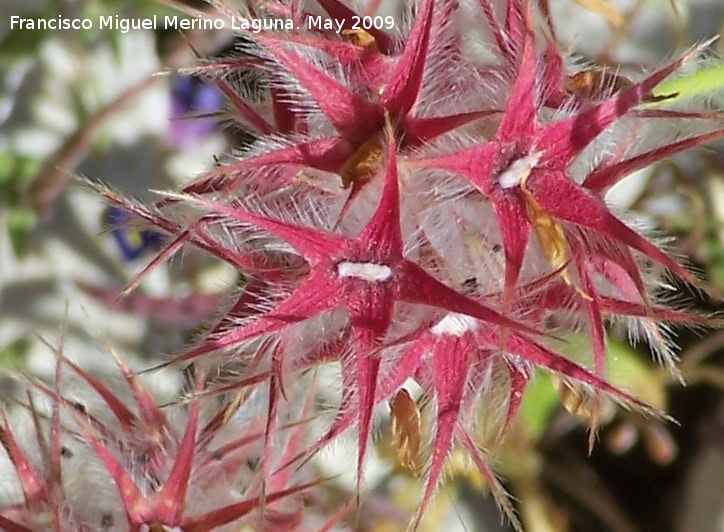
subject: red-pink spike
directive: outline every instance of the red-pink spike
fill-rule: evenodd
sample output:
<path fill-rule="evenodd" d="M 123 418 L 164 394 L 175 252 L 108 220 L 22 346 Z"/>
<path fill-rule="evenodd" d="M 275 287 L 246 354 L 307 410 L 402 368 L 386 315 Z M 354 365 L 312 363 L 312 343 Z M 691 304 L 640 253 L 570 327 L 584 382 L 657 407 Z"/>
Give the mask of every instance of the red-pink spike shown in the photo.
<path fill-rule="evenodd" d="M 32 465 L 27 457 L 20 447 L 11 430 L 6 416 L 4 410 L 0 410 L 0 414 L 2 417 L 2 425 L 0 425 L 0 442 L 7 452 L 9 457 L 12 461 L 22 488 L 26 504 L 31 503 L 37 500 L 47 498 L 46 486 L 44 480 Z"/>
<path fill-rule="evenodd" d="M 364 142 L 381 125 L 382 117 L 378 107 L 360 97 L 341 83 L 325 73 L 312 66 L 296 53 L 285 50 L 276 42 L 263 42 L 276 61 L 289 71 L 310 94 L 324 114 L 341 135 L 351 142 Z M 366 124 L 360 124 L 360 117 L 365 117 Z"/>
<path fill-rule="evenodd" d="M 606 354 L 604 325 L 599 298 L 592 276 L 586 265 L 579 265 L 579 275 L 582 281 L 583 289 L 587 297 L 585 304 L 586 305 L 589 319 L 589 324 L 591 328 L 594 351 L 594 367 L 596 375 L 603 376 L 605 368 L 605 354 Z"/>
<path fill-rule="evenodd" d="M 227 97 L 242 121 L 250 125 L 255 132 L 264 135 L 268 135 L 274 132 L 274 129 L 269 122 L 250 105 L 243 100 L 227 81 L 223 80 L 216 80 L 216 85 L 221 92 Z"/>
<path fill-rule="evenodd" d="M 690 59 L 701 53 L 711 42 L 706 42 L 696 47 L 676 61 L 659 70 L 642 81 L 612 96 L 604 101 L 569 118 L 551 123 L 541 130 L 540 137 L 546 149 L 542 160 L 558 168 L 565 168 L 602 132 L 644 100 L 655 87 Z"/>
<path fill-rule="evenodd" d="M 117 300 L 130 293 L 136 289 L 147 275 L 158 266 L 168 260 L 181 249 L 184 243 L 188 240 L 189 231 L 184 231 L 175 237 L 137 274 L 133 278 L 124 288 L 119 294 L 116 299 Z"/>
<path fill-rule="evenodd" d="M 509 328 L 530 334 L 540 334 L 539 332 L 526 325 L 505 317 L 501 314 L 465 296 L 434 279 L 416 264 L 407 261 L 404 265 L 404 282 L 401 287 L 401 298 L 411 303 L 422 304 L 456 313 L 464 314 L 503 327 Z"/>
<path fill-rule="evenodd" d="M 292 245 L 302 256 L 313 264 L 326 259 L 337 254 L 348 245 L 348 240 L 340 236 L 279 221 L 257 215 L 242 209 L 198 197 L 194 197 L 194 201 L 214 211 L 228 216 L 239 221 L 251 224 L 270 233 Z"/>
<path fill-rule="evenodd" d="M 345 298 L 341 287 L 338 283 L 330 282 L 326 272 L 314 272 L 285 300 L 273 310 L 257 320 L 214 339 L 207 340 L 197 347 L 181 355 L 180 360 L 189 361 L 207 353 L 239 344 L 245 340 L 280 330 L 289 325 L 315 316 L 343 305 Z"/>
<path fill-rule="evenodd" d="M 182 191 L 189 194 L 202 194 L 232 190 L 240 181 L 245 172 L 287 166 L 302 166 L 330 172 L 337 172 L 354 153 L 356 148 L 352 145 L 337 137 L 322 137 L 312 140 L 299 142 L 293 145 L 280 148 L 271 152 L 248 157 L 211 171 L 192 181 L 183 187 Z M 174 198 L 166 198 L 156 205 L 161 205 L 178 201 Z"/>
<path fill-rule="evenodd" d="M 589 174 L 583 182 L 583 186 L 599 193 L 604 192 L 624 178 L 636 171 L 681 152 L 720 138 L 724 136 L 724 129 L 694 136 L 662 146 L 613 164 L 601 166 Z"/>
<path fill-rule="evenodd" d="M 505 350 L 515 354 L 531 364 L 542 367 L 566 377 L 576 380 L 589 385 L 645 412 L 652 414 L 657 414 L 652 408 L 628 393 L 617 388 L 560 354 L 555 352 L 517 334 L 508 334 L 505 339 Z"/>
<path fill-rule="evenodd" d="M 278 372 L 272 371 L 268 385 L 269 389 L 268 394 L 266 419 L 264 429 L 264 441 L 261 468 L 261 510 L 263 515 L 266 502 L 266 497 L 267 483 L 270 475 L 273 447 L 276 429 L 276 420 L 279 407 L 279 403 L 281 384 L 281 376 Z"/>
<path fill-rule="evenodd" d="M 525 33 L 533 30 L 530 26 L 531 9 L 529 0 L 507 0 L 505 26 L 506 34 L 510 36 L 511 43 L 514 43 L 513 48 L 513 53 L 515 53 L 520 49 L 518 43 L 522 42 L 526 37 Z"/>
<path fill-rule="evenodd" d="M 479 0 L 484 15 L 493 35 L 493 37 L 499 50 L 508 63 L 512 63 L 514 59 L 514 56 L 508 42 L 508 38 L 499 22 L 495 13 L 495 9 L 490 0 Z"/>
<path fill-rule="evenodd" d="M 215 510 L 193 518 L 185 519 L 182 525 L 184 532 L 206 532 L 215 528 L 231 523 L 240 519 L 252 512 L 259 506 L 259 497 L 250 499 Z M 324 479 L 299 485 L 267 495 L 266 502 L 270 504 L 278 500 L 286 499 L 290 497 L 304 492 L 323 483 Z"/>
<path fill-rule="evenodd" d="M 407 161 L 408 165 L 413 168 L 417 167 L 429 169 L 440 169 L 459 174 L 481 191 L 484 195 L 489 196 L 498 185 L 497 176 L 504 168 L 508 154 L 510 147 L 504 147 L 496 142 L 484 142 L 472 147 L 448 154 Z"/>
<path fill-rule="evenodd" d="M 503 430 L 508 429 L 516 416 L 522 401 L 524 392 L 531 377 L 530 373 L 516 364 L 506 360 L 506 365 L 508 369 L 509 383 L 510 388 L 508 400 L 508 407 L 504 424 Z"/>
<path fill-rule="evenodd" d="M 495 193 L 493 204 L 501 233 L 505 258 L 503 301 L 504 312 L 508 312 L 511 307 L 516 286 L 523 264 L 530 235 L 531 226 L 525 209 L 518 197 L 510 195 L 504 192 Z"/>
<path fill-rule="evenodd" d="M 427 141 L 443 135 L 458 128 L 473 122 L 479 119 L 501 112 L 497 110 L 482 110 L 437 117 L 426 117 L 422 118 L 407 116 L 403 119 L 402 128 L 406 134 L 404 140 L 405 144 L 409 146 L 416 146 L 423 145 Z"/>
<path fill-rule="evenodd" d="M 137 422 L 137 417 L 132 410 L 127 407 L 123 401 L 100 381 L 91 375 L 74 362 L 64 357 L 64 363 L 68 365 L 77 374 L 99 395 L 118 421 L 124 431 L 131 431 Z"/>
<path fill-rule="evenodd" d="M 517 517 L 510 501 L 509 495 L 485 463 L 480 452 L 470 436 L 466 431 L 460 431 L 459 437 L 463 446 L 465 447 L 479 471 L 487 483 L 493 495 L 498 506 L 502 512 L 509 520 L 513 529 L 517 531 L 523 531 L 522 526 Z"/>
<path fill-rule="evenodd" d="M 414 25 L 409 35 L 403 52 L 396 65 L 382 96 L 382 105 L 394 116 L 403 116 L 411 110 L 417 99 L 421 89 L 426 60 L 428 55 L 435 3 L 435 0 L 422 0 Z"/>
<path fill-rule="evenodd" d="M 152 506 L 146 499 L 135 483 L 133 479 L 126 470 L 126 468 L 100 440 L 96 436 L 91 428 L 78 416 L 70 411 L 85 438 L 101 461 L 118 489 L 120 497 L 126 512 L 129 525 L 136 527 L 154 518 L 154 512 Z"/>
<path fill-rule="evenodd" d="M 184 434 L 180 444 L 176 452 L 176 456 L 170 473 L 164 484 L 162 490 L 155 496 L 153 505 L 156 519 L 171 523 L 181 523 L 186 503 L 186 496 L 189 486 L 191 471 L 194 461 L 195 447 L 197 435 L 196 434 L 200 410 L 200 402 L 197 398 L 191 404 Z M 203 382 L 199 377 L 198 382 Z"/>
<path fill-rule="evenodd" d="M 357 393 L 359 404 L 359 418 L 358 450 L 356 474 L 357 495 L 358 499 L 361 493 L 363 470 L 371 427 L 372 416 L 375 403 L 375 394 L 380 364 L 379 356 L 365 350 L 357 353 L 356 368 Z"/>
<path fill-rule="evenodd" d="M 323 52 L 338 62 L 351 68 L 360 65 L 367 55 L 374 52 L 370 49 L 350 42 L 342 41 L 334 41 L 321 37 L 290 34 L 279 34 L 263 33 L 261 36 L 262 40 L 272 40 L 284 43 L 314 48 Z"/>
<path fill-rule="evenodd" d="M 136 376 L 131 370 L 115 352 L 112 348 L 110 350 L 115 362 L 131 391 L 141 417 L 146 424 L 160 431 L 169 425 L 162 410 L 158 407 L 152 394 L 144 387 Z"/>
<path fill-rule="evenodd" d="M 691 274 L 658 248 L 627 226 L 612 214 L 601 198 L 596 197 L 569 179 L 567 175 L 560 172 L 540 172 L 529 180 L 529 190 L 540 206 L 555 218 L 590 229 L 637 250 L 655 260 L 685 279 L 692 280 Z"/>
<path fill-rule="evenodd" d="M 450 335 L 442 335 L 435 345 L 432 351 L 432 371 L 435 395 L 435 402 L 437 414 L 436 419 L 437 424 L 433 445 L 430 466 L 425 483 L 425 489 L 416 513 L 417 524 L 424 513 L 441 476 L 446 459 L 452 449 L 453 441 L 457 431 L 458 416 L 468 374 L 468 365 L 469 352 L 472 347 L 466 337 L 460 338 Z"/>
<path fill-rule="evenodd" d="M 496 141 L 503 142 L 509 142 L 513 141 L 524 142 L 535 137 L 537 122 L 536 60 L 534 36 L 531 26 L 531 15 L 530 5 L 526 5 L 526 12 L 521 21 L 524 25 L 520 30 L 523 39 L 523 43 L 518 70 L 514 79 L 514 84 L 506 108 L 495 136 Z M 508 13 L 509 18 L 516 20 L 521 16 L 517 8 Z M 511 0 L 508 6 L 512 6 L 518 2 Z M 519 31 L 515 23 L 515 32 Z"/>
<path fill-rule="evenodd" d="M 358 239 L 363 242 L 371 244 L 375 248 L 384 250 L 391 255 L 401 256 L 404 244 L 400 224 L 400 200 L 395 140 L 390 127 L 388 128 L 387 149 L 387 165 L 385 175 L 385 181 L 380 200 L 376 209 L 371 219 L 359 235 Z"/>

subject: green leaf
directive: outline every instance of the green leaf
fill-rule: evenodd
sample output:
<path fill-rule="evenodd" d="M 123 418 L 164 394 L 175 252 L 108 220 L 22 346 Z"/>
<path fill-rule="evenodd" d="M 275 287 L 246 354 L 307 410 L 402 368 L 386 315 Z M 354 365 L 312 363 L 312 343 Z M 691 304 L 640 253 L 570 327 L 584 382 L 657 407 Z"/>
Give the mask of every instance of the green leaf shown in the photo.
<path fill-rule="evenodd" d="M 707 94 L 724 89 L 724 64 L 714 66 L 700 70 L 691 74 L 680 77 L 667 80 L 658 85 L 652 93 L 656 96 L 662 96 L 672 94 L 677 95 L 665 101 L 669 102 L 683 100 Z"/>
<path fill-rule="evenodd" d="M 18 156 L 8 152 L 0 151 L 0 205 L 17 205 L 20 203 L 21 193 L 23 189 L 37 173 L 40 168 L 40 161 L 26 156 Z"/>
<path fill-rule="evenodd" d="M 19 338 L 0 349 L 0 366 L 4 369 L 13 371 L 22 369 L 24 363 L 24 359 L 31 346 L 30 340 L 26 337 L 21 337 Z"/>
<path fill-rule="evenodd" d="M 537 441 L 542 436 L 549 424 L 549 420 L 553 411 L 559 403 L 558 397 L 554 389 L 549 375 L 537 370 L 526 389 L 520 408 L 520 419 L 528 437 L 533 441 Z"/>
<path fill-rule="evenodd" d="M 36 29 L 32 30 L 24 29 L 18 29 L 11 30 L 3 39 L 0 39 L 0 59 L 10 61 L 31 56 L 35 54 L 46 37 L 50 34 L 50 30 Z M 39 18 L 33 18 L 36 24 Z"/>
<path fill-rule="evenodd" d="M 661 410 L 665 409 L 666 396 L 665 387 L 667 380 L 662 378 L 661 370 L 651 359 L 647 360 L 637 349 L 626 343 L 609 336 L 606 343 L 606 357 L 605 378 L 614 385 L 625 390 L 654 407 Z M 559 350 L 574 361 L 585 366 L 589 366 L 591 362 L 591 345 L 590 340 L 586 335 L 580 334 L 566 336 L 565 342 L 555 343 Z M 645 344 L 641 347 L 646 348 Z"/>
<path fill-rule="evenodd" d="M 607 373 L 614 384 L 626 390 L 655 408 L 663 411 L 666 407 L 666 394 L 665 385 L 669 380 L 663 379 L 660 368 L 652 362 L 644 361 L 638 352 L 628 344 L 610 339 L 607 343 Z"/>
<path fill-rule="evenodd" d="M 13 154 L 8 152 L 0 151 L 0 187 L 4 185 L 5 183 L 9 183 L 12 177 L 14 171 L 16 158 Z"/>
<path fill-rule="evenodd" d="M 609 336 L 606 343 L 606 360 L 605 377 L 611 384 L 624 390 L 659 410 L 666 410 L 666 393 L 665 386 L 669 379 L 663 377 L 662 371 L 652 360 L 646 360 L 644 355 L 627 343 L 619 341 Z M 545 425 L 541 428 L 538 424 L 545 423 L 552 407 L 561 402 L 550 381 L 545 383 L 546 389 L 533 392 L 530 398 L 527 390 L 521 410 L 528 399 L 531 403 L 525 420 L 533 434 L 542 435 Z M 592 361 L 592 350 L 590 338 L 583 334 L 573 334 L 565 337 L 563 341 L 553 342 L 553 347 L 578 364 L 589 367 Z M 536 381 L 541 380 L 540 376 L 536 376 Z M 532 382 L 528 389 L 533 388 Z M 546 375 L 546 381 L 550 380 Z"/>
<path fill-rule="evenodd" d="M 36 223 L 36 218 L 34 213 L 30 208 L 23 206 L 11 206 L 8 210 L 5 219 L 12 249 L 17 258 L 22 258 L 27 251 L 30 235 Z"/>

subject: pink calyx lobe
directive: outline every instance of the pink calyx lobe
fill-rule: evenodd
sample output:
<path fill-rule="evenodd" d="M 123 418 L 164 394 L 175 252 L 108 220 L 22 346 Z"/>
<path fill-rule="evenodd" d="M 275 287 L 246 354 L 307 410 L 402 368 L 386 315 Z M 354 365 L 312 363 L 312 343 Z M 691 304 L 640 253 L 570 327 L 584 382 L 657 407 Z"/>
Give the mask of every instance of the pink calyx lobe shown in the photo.
<path fill-rule="evenodd" d="M 541 224 L 551 228 L 560 235 L 552 239 L 559 248 L 565 248 L 565 224 L 571 224 L 605 237 L 648 256 L 686 279 L 691 279 L 691 275 L 673 259 L 618 219 L 610 210 L 602 198 L 573 180 L 568 173 L 568 167 L 601 133 L 635 108 L 659 83 L 701 49 L 696 49 L 641 81 L 574 115 L 545 124 L 539 124 L 536 74 L 537 62 L 528 7 L 524 37 L 519 65 L 506 108 L 495 135 L 491 141 L 448 154 L 407 161 L 413 167 L 448 170 L 465 178 L 493 203 L 503 242 L 505 254 L 504 308 L 509 308 L 526 253 L 531 229 L 540 234 Z M 655 155 L 639 157 L 640 161 L 653 162 Z M 615 166 L 609 171 L 601 170 L 600 174 L 615 172 L 619 168 Z M 600 182 L 613 179 L 607 176 L 595 179 Z M 670 152 L 656 152 L 657 156 L 665 156 Z M 531 210 L 543 217 L 531 216 Z M 558 261 L 553 267 L 560 267 L 563 261 Z"/>

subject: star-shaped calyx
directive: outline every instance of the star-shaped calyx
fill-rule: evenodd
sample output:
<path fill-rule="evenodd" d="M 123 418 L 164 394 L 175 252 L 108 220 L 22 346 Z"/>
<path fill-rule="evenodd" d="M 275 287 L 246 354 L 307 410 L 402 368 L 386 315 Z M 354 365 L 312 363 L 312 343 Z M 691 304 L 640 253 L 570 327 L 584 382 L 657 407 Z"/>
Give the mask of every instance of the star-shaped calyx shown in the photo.
<path fill-rule="evenodd" d="M 443 45 L 433 42 L 433 25 L 444 25 L 443 17 L 450 17 L 450 9 L 435 10 L 436 0 L 422 0 L 417 9 L 417 17 L 399 52 L 390 37 L 380 30 L 365 31 L 366 38 L 350 41 L 305 34 L 278 34 L 263 32 L 251 35 L 263 52 L 256 60 L 263 63 L 272 80 L 272 101 L 296 102 L 300 91 L 304 94 L 303 100 L 295 105 L 307 107 L 313 104 L 337 132 L 312 139 L 303 136 L 284 146 L 219 167 L 184 187 L 183 192 L 197 194 L 231 190 L 248 179 L 274 188 L 281 183 L 291 184 L 299 177 L 298 168 L 337 173 L 345 187 L 351 187 L 348 203 L 354 199 L 379 169 L 378 161 L 382 159 L 380 140 L 384 135 L 384 115 L 389 115 L 396 124 L 398 135 L 406 145 L 416 146 L 491 113 L 486 109 L 432 116 L 419 116 L 413 109 L 421 94 L 425 69 L 432 49 Z M 300 46 L 316 50 L 341 65 L 349 81 L 344 83 L 298 52 Z M 320 3 L 332 18 L 350 21 L 350 9 L 337 1 L 324 0 Z M 263 180 L 260 176 L 269 176 L 273 167 L 276 178 Z M 285 83 L 291 83 L 290 88 L 284 88 Z"/>
<path fill-rule="evenodd" d="M 475 441 L 479 404 L 484 409 L 496 409 L 498 400 L 490 391 L 486 383 L 489 375 L 501 372 L 507 374 L 509 385 L 508 397 L 503 404 L 507 406 L 503 429 L 507 428 L 515 416 L 534 366 L 606 393 L 617 400 L 651 414 L 656 414 L 649 406 L 552 350 L 516 332 L 501 333 L 499 329 L 466 316 L 448 314 L 432 327 L 410 342 L 397 363 L 400 368 L 408 368 L 435 408 L 435 427 L 423 495 L 417 511 L 417 521 L 422 517 L 442 474 L 445 461 L 456 441 L 464 448 L 490 486 L 497 502 L 515 526 L 517 521 L 504 489 L 487 466 L 483 456 Z"/>
<path fill-rule="evenodd" d="M 136 532 L 146 529 L 155 530 L 163 530 L 177 527 L 183 530 L 196 531 L 210 530 L 236 521 L 246 516 L 261 506 L 262 502 L 259 497 L 254 497 L 194 516 L 187 515 L 187 493 L 191 479 L 191 473 L 196 437 L 194 433 L 198 416 L 198 407 L 194 406 L 182 441 L 168 477 L 159 490 L 150 494 L 136 484 L 132 476 L 125 470 L 125 466 L 104 445 L 88 426 L 78 421 L 83 434 L 100 459 L 118 488 L 127 515 L 129 530 Z M 269 504 L 298 494 L 318 484 L 318 482 L 312 482 L 265 495 L 265 502 Z"/>
<path fill-rule="evenodd" d="M 355 390 L 359 407 L 357 418 L 359 424 L 358 475 L 363 463 L 373 410 L 377 401 L 376 392 L 380 361 L 375 351 L 383 340 L 393 318 L 395 303 L 399 301 L 426 306 L 470 316 L 497 326 L 528 333 L 535 332 L 443 284 L 402 253 L 404 245 L 400 219 L 400 201 L 395 144 L 391 126 L 387 127 L 387 161 L 383 188 L 378 206 L 369 221 L 356 238 L 352 239 L 336 233 L 330 233 L 266 218 L 230 205 L 224 205 L 196 197 L 191 198 L 207 208 L 270 233 L 288 243 L 308 262 L 310 271 L 306 277 L 289 296 L 268 313 L 247 324 L 217 338 L 209 340 L 182 356 L 183 360 L 190 360 L 212 351 L 237 345 L 251 338 L 279 331 L 290 325 L 338 308 L 346 308 L 353 339 L 353 356 L 349 359 L 339 354 L 343 366 L 355 364 L 352 372 L 356 377 Z M 285 354 L 278 349 L 279 357 Z"/>
<path fill-rule="evenodd" d="M 524 38 L 519 65 L 508 103 L 494 138 L 490 141 L 454 153 L 407 161 L 408 165 L 423 168 L 447 170 L 463 176 L 492 202 L 503 241 L 505 257 L 504 306 L 509 307 L 520 273 L 531 231 L 535 231 L 547 260 L 569 280 L 565 264 L 569 262 L 566 229 L 566 223 L 605 238 L 628 252 L 635 249 L 686 279 L 691 279 L 690 274 L 664 252 L 623 223 L 610 211 L 601 195 L 574 181 L 568 173 L 569 166 L 600 134 L 620 118 L 630 113 L 663 80 L 703 48 L 698 47 L 674 62 L 637 83 L 571 116 L 545 124 L 539 123 L 537 112 L 538 105 L 535 45 L 529 6 L 526 12 Z M 641 158 L 653 162 L 675 153 L 679 146 L 669 148 Z M 639 271 L 629 271 L 638 286 L 642 286 Z"/>

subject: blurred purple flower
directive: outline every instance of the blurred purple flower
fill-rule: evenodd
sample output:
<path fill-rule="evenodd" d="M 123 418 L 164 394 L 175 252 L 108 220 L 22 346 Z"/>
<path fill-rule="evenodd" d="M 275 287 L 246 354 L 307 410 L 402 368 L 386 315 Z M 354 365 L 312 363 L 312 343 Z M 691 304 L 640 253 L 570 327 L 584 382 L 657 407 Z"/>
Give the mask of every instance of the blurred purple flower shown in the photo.
<path fill-rule="evenodd" d="M 142 255 L 145 251 L 157 249 L 161 245 L 162 235 L 154 231 L 138 229 L 129 224 L 132 217 L 129 212 L 117 207 L 111 207 L 106 211 L 105 218 L 105 223 L 112 227 L 112 234 L 123 256 L 127 260 L 133 260 Z"/>
<path fill-rule="evenodd" d="M 167 136 L 168 143 L 176 147 L 187 147 L 193 145 L 211 132 L 216 124 L 216 120 L 206 116 L 219 110 L 223 101 L 222 96 L 216 88 L 193 76 L 183 76 L 174 81 L 171 88 L 171 102 L 170 125 Z"/>

